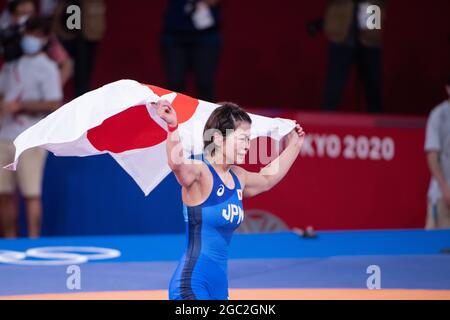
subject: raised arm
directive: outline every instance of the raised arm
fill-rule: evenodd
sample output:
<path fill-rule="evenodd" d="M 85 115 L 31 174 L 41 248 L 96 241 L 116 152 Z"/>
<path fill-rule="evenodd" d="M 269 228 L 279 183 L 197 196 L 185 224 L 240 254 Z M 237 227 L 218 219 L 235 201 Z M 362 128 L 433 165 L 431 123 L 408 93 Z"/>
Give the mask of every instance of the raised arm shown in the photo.
<path fill-rule="evenodd" d="M 237 170 L 244 179 L 244 185 L 243 197 L 251 197 L 269 190 L 282 180 L 289 170 L 297 157 L 303 144 L 305 134 L 302 128 L 297 124 L 287 138 L 287 146 L 283 152 L 269 164 L 261 169 L 259 173 L 251 172 L 239 167 L 236 168 Z"/>
<path fill-rule="evenodd" d="M 183 155 L 183 149 L 178 130 L 169 130 L 166 142 L 166 149 L 169 166 L 174 173 L 179 184 L 184 187 L 189 187 L 196 181 L 199 179 L 201 172 L 201 161 L 185 159 Z M 167 124 L 169 128 L 173 128 L 177 127 L 177 117 L 175 111 L 168 100 L 162 100 L 152 106 L 156 108 L 158 114 Z"/>

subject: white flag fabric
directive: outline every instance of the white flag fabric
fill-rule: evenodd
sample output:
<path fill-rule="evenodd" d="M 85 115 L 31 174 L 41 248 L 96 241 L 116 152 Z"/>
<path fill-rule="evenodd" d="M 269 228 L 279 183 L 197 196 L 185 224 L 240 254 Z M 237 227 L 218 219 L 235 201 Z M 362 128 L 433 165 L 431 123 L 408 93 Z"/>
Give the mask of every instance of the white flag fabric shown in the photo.
<path fill-rule="evenodd" d="M 14 142 L 16 150 L 15 161 L 4 169 L 15 170 L 21 154 L 29 148 L 41 147 L 58 156 L 88 156 L 109 153 L 134 180 L 147 196 L 170 172 L 166 152 L 167 125 L 157 114 L 151 104 L 161 99 L 165 99 L 171 102 L 177 114 L 180 136 L 186 158 L 203 152 L 203 128 L 212 111 L 220 105 L 207 102 L 151 85 L 142 84 L 133 80 L 120 80 L 89 92 L 64 105 L 18 136 Z M 280 118 L 270 118 L 249 113 L 252 120 L 251 139 L 261 136 L 268 136 L 278 141 L 295 127 L 294 121 Z"/>

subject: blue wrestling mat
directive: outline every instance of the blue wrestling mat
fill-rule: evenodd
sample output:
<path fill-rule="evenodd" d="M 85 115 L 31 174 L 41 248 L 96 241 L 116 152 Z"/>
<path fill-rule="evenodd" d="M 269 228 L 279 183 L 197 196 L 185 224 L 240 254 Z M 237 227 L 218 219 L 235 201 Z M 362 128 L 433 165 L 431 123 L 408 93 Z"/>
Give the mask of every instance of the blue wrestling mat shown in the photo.
<path fill-rule="evenodd" d="M 413 230 L 391 231 L 318 232 L 318 239 L 305 239 L 292 232 L 260 234 L 236 234 L 231 242 L 229 268 L 229 289 L 367 289 L 367 280 L 370 276 L 370 266 L 374 266 L 380 271 L 381 289 L 434 290 L 450 290 L 450 254 L 443 253 L 450 248 L 450 230 L 433 231 Z M 78 265 L 81 273 L 81 288 L 75 292 L 103 292 L 167 290 L 168 284 L 185 246 L 185 235 L 170 235 L 117 236 L 109 237 L 72 237 L 44 238 L 36 240 L 23 239 L 13 240 L 0 240 L 0 296 L 51 294 L 67 294 L 75 291 L 67 287 L 67 280 L 70 275 L 69 265 Z"/>

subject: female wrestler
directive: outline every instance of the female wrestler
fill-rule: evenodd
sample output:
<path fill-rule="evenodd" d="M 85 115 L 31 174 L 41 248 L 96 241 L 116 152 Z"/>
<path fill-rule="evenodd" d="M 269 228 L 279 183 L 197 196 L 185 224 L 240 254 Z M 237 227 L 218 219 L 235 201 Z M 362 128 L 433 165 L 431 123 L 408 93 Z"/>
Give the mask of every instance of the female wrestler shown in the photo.
<path fill-rule="evenodd" d="M 304 132 L 298 124 L 288 135 L 286 148 L 278 157 L 258 173 L 249 172 L 237 165 L 242 164 L 249 149 L 251 119 L 245 111 L 234 103 L 224 103 L 213 111 L 206 123 L 204 130 L 204 151 L 201 160 L 188 160 L 183 157 L 182 147 L 177 128 L 177 117 L 175 111 L 168 101 L 162 100 L 155 105 L 158 115 L 167 123 L 169 130 L 167 141 L 167 149 L 168 163 L 182 188 L 183 211 L 186 224 L 187 244 L 184 254 L 171 280 L 169 290 L 169 299 L 193 300 L 228 299 L 228 285 L 227 270 L 228 248 L 233 232 L 243 220 L 242 197 L 250 197 L 269 190 L 277 184 L 286 174 L 299 154 L 304 138 Z"/>

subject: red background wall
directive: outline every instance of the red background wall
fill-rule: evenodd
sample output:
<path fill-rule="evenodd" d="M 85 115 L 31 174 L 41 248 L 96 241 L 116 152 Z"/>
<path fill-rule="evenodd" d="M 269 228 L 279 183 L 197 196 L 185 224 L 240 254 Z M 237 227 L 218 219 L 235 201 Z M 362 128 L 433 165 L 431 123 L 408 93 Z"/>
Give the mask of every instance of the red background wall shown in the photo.
<path fill-rule="evenodd" d="M 332 159 L 325 157 L 301 157 L 291 172 L 270 194 L 247 200 L 246 209 L 262 207 L 281 216 L 291 226 L 298 226 L 298 222 L 311 224 L 320 229 L 422 227 L 425 215 L 426 189 L 429 177 L 423 152 L 423 119 L 418 127 L 398 127 L 399 123 L 394 121 L 392 126 L 377 125 L 377 118 L 347 117 L 322 116 L 325 122 L 308 118 L 306 114 L 286 113 L 283 117 L 296 118 L 310 135 L 335 134 L 342 138 L 347 134 L 384 137 L 391 136 L 396 139 L 396 160 L 391 162 L 360 160 Z M 223 0 L 224 27 L 223 32 L 225 45 L 217 79 L 218 100 L 231 100 L 246 106 L 278 108 L 292 108 L 297 110 L 318 109 L 325 76 L 327 42 L 323 35 L 312 38 L 305 32 L 305 23 L 320 16 L 324 7 L 324 1 L 294 1 L 272 2 Z M 389 3 L 384 31 L 383 71 L 385 108 L 390 113 L 425 114 L 446 96 L 443 87 L 450 70 L 450 0 L 434 0 L 426 4 L 417 0 L 396 0 Z M 165 0 L 107 0 L 108 30 L 100 46 L 93 83 L 94 87 L 123 78 L 129 78 L 164 87 L 164 78 L 159 55 L 159 36 Z M 362 96 L 356 90 L 354 74 L 347 86 L 342 105 L 345 111 L 358 111 L 357 102 Z"/>
<path fill-rule="evenodd" d="M 378 229 L 423 228 L 425 224 L 426 212 L 426 197 L 429 180 L 429 174 L 423 149 L 425 117 L 376 116 L 347 114 L 326 115 L 314 113 L 280 111 L 269 115 L 297 120 L 305 128 L 307 135 L 300 156 L 294 163 L 287 175 L 270 191 L 251 198 L 244 198 L 245 210 L 255 209 L 267 211 L 279 217 L 291 227 L 306 228 L 309 224 L 320 230 L 345 229 Z M 390 138 L 394 148 L 384 152 L 378 147 L 373 139 L 385 140 Z M 330 136 L 340 143 L 340 152 L 331 152 Z M 247 170 L 258 171 L 259 165 L 246 165 Z M 360 140 L 368 141 L 368 149 L 361 146 Z M 356 140 L 355 146 L 350 142 L 351 136 Z"/>
<path fill-rule="evenodd" d="M 327 41 L 323 34 L 311 38 L 305 31 L 305 23 L 322 16 L 325 1 L 287 0 L 279 3 L 253 0 L 223 0 L 223 25 L 224 47 L 217 79 L 217 100 L 232 100 L 244 105 L 305 109 L 319 109 L 325 77 L 327 53 Z M 439 102 L 446 97 L 443 87 L 450 71 L 450 0 L 434 0 L 428 3 L 417 0 L 396 0 L 388 2 L 386 23 L 382 26 L 384 33 L 383 66 L 385 110 L 390 113 L 415 114 L 426 114 Z M 129 78 L 157 85 L 164 86 L 164 78 L 159 56 L 159 36 L 161 28 L 161 20 L 167 0 L 107 0 L 107 32 L 99 48 L 98 57 L 93 83 L 94 88 L 117 79 Z M 356 77 L 353 71 L 344 94 L 341 109 L 347 111 L 364 111 L 364 97 L 360 85 L 356 86 Z M 5 0 L 1 0 L 0 7 L 4 7 Z"/>
<path fill-rule="evenodd" d="M 305 31 L 306 22 L 321 16 L 325 1 L 308 1 L 290 0 L 279 2 L 248 0 L 223 0 L 223 24 L 224 48 L 217 80 L 218 99 L 235 101 L 243 105 L 296 108 L 301 109 L 318 109 L 325 77 L 327 39 L 321 34 L 311 39 Z M 384 30 L 384 97 L 386 110 L 391 113 L 425 114 L 446 96 L 443 87 L 450 70 L 450 0 L 435 0 L 427 3 L 416 0 L 396 0 L 389 2 Z M 96 86 L 122 78 L 128 78 L 163 86 L 164 80 L 159 53 L 159 37 L 162 16 L 167 0 L 136 0 L 130 1 L 108 0 L 108 28 L 105 38 L 100 47 L 94 85 Z M 348 111 L 358 111 L 357 101 L 364 101 L 361 91 L 359 100 L 355 91 L 355 77 L 353 73 L 344 94 L 342 109 Z"/>

